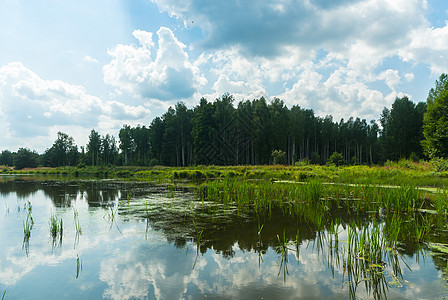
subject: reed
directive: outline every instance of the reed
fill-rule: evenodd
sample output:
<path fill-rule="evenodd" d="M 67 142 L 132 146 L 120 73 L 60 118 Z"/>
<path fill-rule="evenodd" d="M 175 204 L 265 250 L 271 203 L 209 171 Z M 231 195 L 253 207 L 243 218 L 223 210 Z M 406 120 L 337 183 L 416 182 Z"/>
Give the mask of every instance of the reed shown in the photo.
<path fill-rule="evenodd" d="M 28 213 L 26 218 L 24 222 L 23 220 L 24 237 L 28 239 L 29 239 L 34 222 L 32 218 L 30 213 Z"/>
<path fill-rule="evenodd" d="M 76 236 L 78 236 L 82 234 L 82 228 L 80 224 L 78 211 L 77 211 L 75 207 L 73 211 L 74 215 L 74 220 L 75 232 Z"/>
<path fill-rule="evenodd" d="M 60 246 L 62 245 L 63 229 L 63 222 L 62 218 L 58 219 L 57 215 L 52 215 L 49 220 L 50 230 L 50 234 L 52 239 L 52 243 L 53 247 L 56 246 L 58 240 Z"/>

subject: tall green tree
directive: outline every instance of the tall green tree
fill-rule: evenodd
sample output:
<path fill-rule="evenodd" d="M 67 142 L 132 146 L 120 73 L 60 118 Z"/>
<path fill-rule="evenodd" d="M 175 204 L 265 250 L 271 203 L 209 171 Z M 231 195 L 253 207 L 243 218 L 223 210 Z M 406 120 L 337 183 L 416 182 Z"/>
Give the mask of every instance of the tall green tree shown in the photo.
<path fill-rule="evenodd" d="M 422 152 L 420 143 L 422 138 L 421 131 L 424 109 L 424 105 L 416 105 L 406 97 L 396 98 L 391 109 L 385 108 L 384 109 L 380 119 L 380 122 L 382 126 L 381 137 L 383 160 L 389 159 L 396 160 L 403 157 L 408 157 L 413 152 L 419 154 Z"/>
<path fill-rule="evenodd" d="M 424 116 L 423 127 L 424 138 L 422 144 L 425 154 L 431 157 L 439 157 L 448 158 L 448 74 L 442 74 L 435 84 L 435 87 L 430 90 L 427 99 L 427 110 Z"/>
<path fill-rule="evenodd" d="M 91 165 L 96 166 L 100 164 L 100 153 L 102 144 L 101 143 L 101 137 L 99 133 L 93 129 L 92 128 L 90 135 L 89 134 L 89 139 L 86 149 L 87 147 L 87 152 L 86 154 L 88 158 Z"/>
<path fill-rule="evenodd" d="M 46 150 L 43 156 L 44 164 L 51 167 L 76 165 L 78 158 L 78 150 L 73 138 L 62 132 L 57 132 L 57 138 L 51 148 Z"/>
<path fill-rule="evenodd" d="M 120 143 L 119 147 L 122 151 L 123 157 L 123 163 L 124 165 L 128 165 L 133 163 L 133 154 L 135 153 L 135 149 L 136 149 L 134 140 L 132 134 L 132 130 L 130 126 L 125 124 L 120 130 L 119 133 L 119 137 Z"/>
<path fill-rule="evenodd" d="M 1 154 L 0 155 L 0 165 L 11 166 L 15 165 L 14 164 L 14 159 L 13 154 L 11 151 L 7 150 L 3 150 Z"/>
<path fill-rule="evenodd" d="M 15 169 L 32 168 L 34 168 L 38 166 L 39 154 L 27 148 L 20 148 L 17 152 L 14 157 L 14 163 Z"/>
<path fill-rule="evenodd" d="M 200 103 L 194 110 L 193 127 L 192 131 L 195 163 L 200 164 L 212 164 L 213 155 L 212 151 L 213 133 L 214 124 L 213 123 L 213 117 L 214 109 L 213 104 L 208 102 L 205 98 L 201 98 Z"/>

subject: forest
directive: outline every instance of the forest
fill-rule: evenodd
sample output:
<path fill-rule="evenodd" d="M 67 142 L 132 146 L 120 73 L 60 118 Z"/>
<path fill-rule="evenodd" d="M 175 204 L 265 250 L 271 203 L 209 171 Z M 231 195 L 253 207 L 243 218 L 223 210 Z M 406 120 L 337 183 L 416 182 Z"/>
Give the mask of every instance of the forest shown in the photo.
<path fill-rule="evenodd" d="M 326 164 L 333 153 L 340 153 L 345 164 L 380 164 L 390 160 L 396 160 L 403 158 L 414 160 L 448 156 L 448 80 L 446 74 L 442 74 L 428 94 L 427 101 L 416 104 L 406 97 L 396 98 L 391 108 L 384 108 L 378 120 L 368 120 L 352 117 L 335 121 L 332 116 L 321 117 L 316 115 L 313 110 L 300 107 L 296 105 L 288 108 L 282 100 L 277 98 L 269 101 L 262 97 L 251 101 L 247 100 L 236 103 L 232 94 L 226 94 L 212 102 L 202 98 L 194 108 L 189 108 L 182 102 L 178 102 L 174 107 L 170 107 L 162 116 L 154 118 L 150 124 L 133 127 L 124 124 L 116 137 L 108 134 L 100 135 L 95 129 L 91 130 L 87 145 L 78 147 L 73 138 L 60 131 L 52 146 L 41 154 L 26 148 L 20 148 L 16 153 L 4 149 L 0 156 L 0 165 L 13 166 L 17 169 L 28 167 L 45 166 L 49 167 L 87 165 L 100 166 L 116 165 L 121 166 L 138 166 L 245 165 L 287 164 L 292 165 L 303 162 L 315 164 Z"/>

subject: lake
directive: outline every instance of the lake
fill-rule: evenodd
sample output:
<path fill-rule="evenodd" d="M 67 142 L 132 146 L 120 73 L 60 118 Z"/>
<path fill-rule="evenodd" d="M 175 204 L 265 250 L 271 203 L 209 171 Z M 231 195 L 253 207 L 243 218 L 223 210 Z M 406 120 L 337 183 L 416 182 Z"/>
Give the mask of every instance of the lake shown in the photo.
<path fill-rule="evenodd" d="M 402 232 L 397 232 L 399 242 L 390 247 L 392 216 L 382 212 L 354 213 L 342 207 L 336 207 L 317 225 L 312 219 L 314 208 L 296 213 L 275 206 L 264 212 L 200 200 L 194 187 L 179 186 L 142 182 L 15 176 L 2 176 L 0 182 L 0 295 L 4 293 L 4 299 L 256 299 L 365 299 L 378 298 L 399 299 L 439 299 L 448 297 L 447 277 L 446 273 L 448 254 L 444 253 L 447 236 L 446 219 L 430 216 L 404 216 L 401 229 L 412 228 L 413 223 L 431 219 L 430 232 L 423 241 L 415 242 Z M 57 221 L 57 231 L 51 232 L 51 218 Z M 379 261 L 372 260 L 374 250 L 378 252 Z"/>

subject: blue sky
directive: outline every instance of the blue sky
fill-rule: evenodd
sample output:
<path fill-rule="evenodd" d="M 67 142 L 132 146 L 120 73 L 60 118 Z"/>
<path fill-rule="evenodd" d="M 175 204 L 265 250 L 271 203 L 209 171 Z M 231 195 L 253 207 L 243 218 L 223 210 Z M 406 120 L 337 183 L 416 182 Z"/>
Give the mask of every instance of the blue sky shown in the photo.
<path fill-rule="evenodd" d="M 428 92 L 440 74 L 448 72 L 448 2 L 444 0 L 276 0 L 262 1 L 234 0 L 219 1 L 199 0 L 69 0 L 65 1 L 47 0 L 36 1 L 0 0 L 0 149 L 16 150 L 24 146 L 42 152 L 52 144 L 60 130 L 74 137 L 78 145 L 85 145 L 91 129 L 117 136 L 122 125 L 149 125 L 152 119 L 164 113 L 169 106 L 181 101 L 193 108 L 202 96 L 211 101 L 227 92 L 233 94 L 237 100 L 280 97 L 290 108 L 293 104 L 312 109 L 320 116 L 331 115 L 337 120 L 351 116 L 378 120 L 384 107 L 390 107 L 396 97 L 407 96 L 415 102 L 425 101 Z"/>

